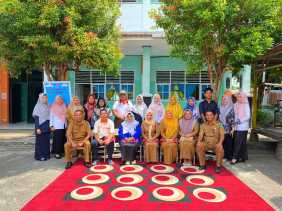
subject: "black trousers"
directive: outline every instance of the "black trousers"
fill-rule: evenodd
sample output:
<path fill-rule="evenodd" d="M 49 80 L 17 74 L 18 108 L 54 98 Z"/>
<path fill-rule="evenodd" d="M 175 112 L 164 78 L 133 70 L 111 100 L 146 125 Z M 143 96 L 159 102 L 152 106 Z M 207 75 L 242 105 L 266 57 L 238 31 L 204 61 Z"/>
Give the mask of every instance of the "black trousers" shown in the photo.
<path fill-rule="evenodd" d="M 247 144 L 247 137 L 248 131 L 235 131 L 234 136 L 234 141 L 233 154 L 233 158 L 237 160 L 241 160 L 244 161 L 248 159 Z"/>
<path fill-rule="evenodd" d="M 141 145 L 137 142 L 138 143 L 125 143 L 122 141 L 120 141 L 120 147 L 122 156 L 122 160 L 125 161 L 132 161 L 136 160 L 136 153 L 138 149 L 138 147 Z"/>
<path fill-rule="evenodd" d="M 35 154 L 34 156 L 36 160 L 40 160 L 42 158 L 49 159 L 50 157 L 50 133 L 43 133 L 41 134 L 36 134 L 35 149 Z"/>
<path fill-rule="evenodd" d="M 231 135 L 232 134 L 225 134 L 224 143 L 223 141 L 224 154 L 224 158 L 225 158 L 229 160 L 231 160 L 233 157 L 233 139 Z"/>
<path fill-rule="evenodd" d="M 66 130 L 64 129 L 56 129 L 53 134 L 52 152 L 54 154 L 64 154 L 64 145 L 66 142 Z"/>
<path fill-rule="evenodd" d="M 101 146 L 98 141 L 94 140 L 93 140 L 91 144 L 92 146 L 92 151 L 93 161 L 98 160 L 99 160 L 99 156 L 98 151 L 99 146 Z M 108 154 L 108 159 L 111 159 L 112 161 L 112 157 L 114 150 L 114 142 L 109 143 L 107 146 L 106 144 L 107 156 Z"/>

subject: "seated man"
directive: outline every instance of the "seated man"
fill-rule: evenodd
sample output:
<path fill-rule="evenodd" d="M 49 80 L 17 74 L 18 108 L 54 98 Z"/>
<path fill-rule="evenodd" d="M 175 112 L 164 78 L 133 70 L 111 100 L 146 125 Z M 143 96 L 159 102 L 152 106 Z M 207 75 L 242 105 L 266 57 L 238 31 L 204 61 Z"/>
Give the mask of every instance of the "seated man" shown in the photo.
<path fill-rule="evenodd" d="M 108 111 L 105 109 L 101 109 L 100 112 L 100 116 L 99 120 L 95 122 L 94 127 L 93 133 L 94 133 L 95 140 L 93 140 L 92 145 L 93 165 L 96 165 L 98 162 L 98 147 L 101 145 L 105 145 L 107 150 L 108 158 L 108 164 L 111 165 L 113 164 L 112 157 L 114 149 L 114 132 L 115 134 L 114 126 L 114 122 L 110 119 L 108 117 Z"/>
<path fill-rule="evenodd" d="M 64 146 L 65 150 L 65 158 L 67 162 L 65 169 L 71 168 L 72 164 L 71 160 L 72 156 L 72 151 L 80 147 L 83 147 L 84 159 L 85 160 L 84 164 L 87 168 L 91 166 L 90 161 L 91 143 L 90 145 L 89 139 L 91 136 L 91 130 L 88 122 L 84 120 L 83 114 L 84 114 L 83 110 L 75 110 L 74 115 L 73 122 L 68 126 L 67 133 L 67 142 Z"/>
<path fill-rule="evenodd" d="M 200 165 L 199 170 L 205 169 L 205 154 L 207 150 L 212 150 L 215 152 L 216 156 L 216 166 L 215 171 L 216 173 L 220 173 L 220 168 L 221 166 L 224 153 L 223 146 L 222 146 L 224 139 L 224 130 L 220 123 L 216 121 L 216 117 L 214 111 L 209 110 L 205 112 L 206 123 L 205 121 L 200 127 L 200 129 L 199 136 L 197 146 L 197 151 L 199 159 Z"/>

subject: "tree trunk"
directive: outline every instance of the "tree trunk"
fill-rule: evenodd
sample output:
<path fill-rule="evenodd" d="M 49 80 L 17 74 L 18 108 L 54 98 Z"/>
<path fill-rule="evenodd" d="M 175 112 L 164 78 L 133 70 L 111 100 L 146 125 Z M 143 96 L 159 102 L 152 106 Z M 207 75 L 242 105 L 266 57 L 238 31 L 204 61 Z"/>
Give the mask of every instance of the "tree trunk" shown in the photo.
<path fill-rule="evenodd" d="M 52 68 L 50 64 L 46 63 L 44 64 L 43 65 L 43 72 L 47 75 L 48 81 L 52 81 L 52 75 L 51 73 L 52 69 L 51 71 Z"/>
<path fill-rule="evenodd" d="M 60 81 L 66 81 L 67 79 L 67 64 L 63 63 L 61 65 L 60 63 L 57 67 L 57 80 Z"/>

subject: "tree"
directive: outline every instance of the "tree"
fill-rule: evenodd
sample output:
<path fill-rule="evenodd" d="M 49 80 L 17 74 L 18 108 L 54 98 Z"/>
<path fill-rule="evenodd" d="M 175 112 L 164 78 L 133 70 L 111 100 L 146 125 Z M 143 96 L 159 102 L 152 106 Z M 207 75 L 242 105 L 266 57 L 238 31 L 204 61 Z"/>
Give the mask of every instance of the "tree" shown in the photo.
<path fill-rule="evenodd" d="M 244 64 L 252 64 L 256 57 L 263 54 L 269 48 L 273 45 L 273 34 L 278 28 L 276 23 L 279 11 L 282 7 L 281 1 L 263 0 L 161 0 L 162 5 L 159 9 L 152 12 L 152 17 L 156 20 L 157 26 L 164 29 L 168 43 L 172 46 L 172 56 L 181 57 L 187 64 L 189 70 L 199 70 L 206 66 L 212 86 L 216 92 L 215 97 L 219 92 L 221 79 L 225 71 L 229 70 L 236 71 L 240 70 Z"/>
<path fill-rule="evenodd" d="M 43 70 L 47 73 L 49 79 L 66 80 L 67 74 L 67 70 L 73 69 L 78 71 L 81 65 L 113 73 L 117 73 L 121 57 L 121 53 L 118 45 L 119 35 L 119 31 L 115 22 L 120 15 L 119 6 L 116 0 L 46 0 L 42 1 L 26 0 L 0 0 L 0 58 L 7 63 L 12 76 L 16 76 L 25 71 L 30 71 L 34 69 Z"/>

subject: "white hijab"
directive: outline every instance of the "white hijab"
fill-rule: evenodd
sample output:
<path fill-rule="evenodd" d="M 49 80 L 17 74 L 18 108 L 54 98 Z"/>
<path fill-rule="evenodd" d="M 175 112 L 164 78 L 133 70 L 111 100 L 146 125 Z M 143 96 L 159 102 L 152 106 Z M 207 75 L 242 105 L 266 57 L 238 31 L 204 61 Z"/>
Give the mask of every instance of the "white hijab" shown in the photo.
<path fill-rule="evenodd" d="M 136 98 L 136 104 L 134 106 L 135 110 L 142 118 L 143 120 L 144 118 L 146 113 L 147 107 L 147 106 L 144 102 L 143 96 L 142 95 L 138 95 Z M 141 98 L 142 99 L 142 103 L 141 104 L 137 104 L 137 98 Z"/>
<path fill-rule="evenodd" d="M 226 123 L 226 117 L 233 108 L 234 110 L 234 105 L 232 101 L 232 97 L 230 96 L 223 96 L 222 99 L 223 102 L 223 99 L 227 100 L 227 104 L 225 105 L 221 104 L 220 109 L 220 113 L 219 118 L 221 122 L 225 125 Z"/>
<path fill-rule="evenodd" d="M 32 115 L 34 117 L 38 116 L 39 118 L 39 125 L 40 125 L 46 121 L 50 119 L 50 110 L 48 104 L 49 103 L 43 103 L 43 100 L 44 94 L 43 93 L 39 94 L 39 95 L 37 103 L 34 108 Z"/>
<path fill-rule="evenodd" d="M 134 115 L 132 112 L 127 112 L 126 115 L 126 119 L 122 122 L 123 134 L 129 133 L 130 134 L 133 136 L 135 133 L 136 128 L 139 123 L 139 122 L 135 120 Z M 128 117 L 127 119 L 128 114 L 131 114 L 133 118 L 133 120 L 132 121 L 128 121 Z"/>

